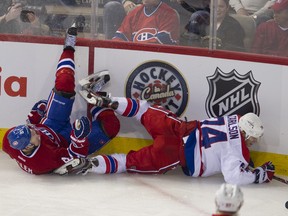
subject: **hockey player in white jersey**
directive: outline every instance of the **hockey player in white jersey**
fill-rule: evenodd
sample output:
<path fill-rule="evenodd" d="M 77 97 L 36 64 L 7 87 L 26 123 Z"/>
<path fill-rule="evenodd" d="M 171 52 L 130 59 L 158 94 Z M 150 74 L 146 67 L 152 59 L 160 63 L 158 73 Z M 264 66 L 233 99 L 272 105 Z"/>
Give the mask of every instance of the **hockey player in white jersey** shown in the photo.
<path fill-rule="evenodd" d="M 159 106 L 150 106 L 147 101 L 121 97 L 114 97 L 110 98 L 98 96 L 94 93 L 94 105 L 111 108 L 111 103 L 116 113 L 128 117 L 133 117 L 140 121 L 149 133 L 153 139 L 153 143 L 136 151 L 131 151 L 126 154 L 98 155 L 92 159 L 92 167 L 85 170 L 85 172 L 92 172 L 100 174 L 125 172 L 134 173 L 157 174 L 164 173 L 180 165 L 186 175 L 194 177 L 204 177 L 222 173 L 226 182 L 239 185 L 244 184 L 270 182 L 274 174 L 275 167 L 270 161 L 252 170 L 249 166 L 250 158 L 249 147 L 255 143 L 257 143 L 259 138 L 263 136 L 264 128 L 259 117 L 252 113 L 247 113 L 241 117 L 237 115 L 226 116 L 198 121 L 198 120 L 186 122 L 178 118 L 174 113 Z M 84 98 L 86 101 L 91 102 L 91 94 L 89 98 Z"/>

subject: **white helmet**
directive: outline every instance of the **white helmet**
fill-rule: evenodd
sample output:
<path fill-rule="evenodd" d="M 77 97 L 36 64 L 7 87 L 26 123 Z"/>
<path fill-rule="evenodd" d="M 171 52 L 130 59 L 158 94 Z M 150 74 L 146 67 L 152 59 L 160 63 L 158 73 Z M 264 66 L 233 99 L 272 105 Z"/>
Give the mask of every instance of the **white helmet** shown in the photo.
<path fill-rule="evenodd" d="M 240 117 L 239 124 L 240 130 L 244 131 L 246 133 L 246 137 L 253 136 L 251 137 L 260 138 L 262 135 L 263 137 L 264 129 L 261 119 L 256 115 L 257 114 L 252 113 L 248 113 Z"/>
<path fill-rule="evenodd" d="M 236 213 L 241 207 L 243 203 L 243 194 L 240 188 L 236 185 L 234 185 L 225 183 L 223 184 L 222 184 L 220 188 L 217 190 L 215 198 L 216 206 L 218 211 L 225 212 Z"/>

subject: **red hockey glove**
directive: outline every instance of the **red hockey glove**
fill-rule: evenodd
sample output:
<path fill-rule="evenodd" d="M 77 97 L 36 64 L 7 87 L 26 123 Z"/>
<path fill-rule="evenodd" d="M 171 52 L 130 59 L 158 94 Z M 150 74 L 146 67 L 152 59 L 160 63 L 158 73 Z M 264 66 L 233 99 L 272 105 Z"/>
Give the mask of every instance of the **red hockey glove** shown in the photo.
<path fill-rule="evenodd" d="M 271 182 L 275 172 L 275 166 L 270 161 L 265 163 L 260 167 L 255 168 L 254 172 L 256 176 L 254 183 L 266 183 Z"/>
<path fill-rule="evenodd" d="M 47 100 L 40 100 L 33 106 L 29 114 L 28 115 L 27 123 L 32 124 L 36 124 L 40 123 L 41 119 L 44 117 L 46 109 L 47 104 Z"/>

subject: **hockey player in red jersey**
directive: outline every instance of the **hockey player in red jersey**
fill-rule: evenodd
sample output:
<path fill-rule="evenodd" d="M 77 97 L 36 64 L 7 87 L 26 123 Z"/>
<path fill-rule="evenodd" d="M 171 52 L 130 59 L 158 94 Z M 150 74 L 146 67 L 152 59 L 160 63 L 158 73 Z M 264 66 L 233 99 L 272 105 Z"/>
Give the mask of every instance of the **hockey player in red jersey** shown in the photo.
<path fill-rule="evenodd" d="M 143 4 L 137 7 L 132 11 L 127 14 L 122 23 L 120 27 L 115 34 L 112 40 L 128 41 L 142 43 L 146 43 L 167 44 L 174 45 L 179 43 L 180 29 L 179 30 L 180 22 L 179 17 L 176 11 L 165 3 L 160 0 L 142 0 Z"/>
<path fill-rule="evenodd" d="M 218 173 L 222 173 L 226 182 L 236 184 L 245 184 L 270 182 L 274 174 L 274 166 L 270 161 L 252 170 L 249 168 L 250 156 L 248 147 L 254 144 L 263 135 L 264 129 L 261 121 L 259 117 L 252 113 L 248 113 L 241 117 L 237 115 L 226 116 L 198 121 L 191 121 L 187 122 L 180 119 L 173 113 L 159 106 L 150 106 L 147 101 L 120 97 L 112 97 L 110 103 L 108 103 L 109 99 L 104 100 L 100 97 L 96 97 L 94 104 L 109 107 L 113 100 L 114 111 L 123 116 L 136 118 L 146 129 L 153 139 L 153 143 L 136 151 L 130 151 L 127 155 L 123 154 L 109 155 L 100 155 L 94 158 L 97 164 L 88 171 L 98 173 L 115 173 L 125 171 L 132 173 L 138 173 L 153 174 L 164 173 L 180 165 L 186 175 L 194 177 L 204 177 L 213 175 Z M 102 99 L 103 103 L 99 103 Z"/>
<path fill-rule="evenodd" d="M 7 153 L 12 159 L 14 159 L 23 170 L 31 174 L 39 174 L 52 173 L 65 174 L 59 168 L 65 164 L 69 164 L 71 169 L 76 166 L 82 161 L 77 158 L 84 158 L 88 155 L 100 149 L 114 137 L 118 133 L 120 125 L 119 121 L 112 110 L 105 110 L 95 107 L 91 112 L 93 119 L 92 124 L 87 117 L 82 117 L 78 119 L 71 126 L 70 117 L 75 96 L 75 79 L 74 74 L 75 72 L 74 55 L 77 31 L 77 27 L 72 27 L 68 29 L 65 41 L 64 49 L 57 66 L 55 85 L 50 94 L 48 100 L 42 100 L 36 103 L 29 114 L 27 124 L 17 126 L 8 130 L 3 139 L 3 151 Z M 102 72 L 91 76 L 96 77 L 102 82 L 104 78 L 108 75 Z M 94 82 L 89 87 L 100 83 Z"/>

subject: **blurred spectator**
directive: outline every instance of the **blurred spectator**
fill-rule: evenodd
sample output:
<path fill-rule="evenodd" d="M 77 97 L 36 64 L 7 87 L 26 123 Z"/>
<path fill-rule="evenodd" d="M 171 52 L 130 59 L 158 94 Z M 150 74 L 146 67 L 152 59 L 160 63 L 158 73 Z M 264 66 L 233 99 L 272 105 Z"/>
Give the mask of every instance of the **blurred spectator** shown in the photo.
<path fill-rule="evenodd" d="M 197 11 L 206 11 L 202 14 L 206 17 L 207 13 L 209 18 L 210 8 L 210 0 L 164 0 L 166 1 L 164 2 L 169 1 L 168 5 L 175 9 L 177 11 L 180 16 L 180 44 L 183 45 L 190 45 L 187 42 L 189 37 L 186 33 L 187 29 L 186 29 L 189 22 L 193 13 Z"/>
<path fill-rule="evenodd" d="M 0 32 L 3 33 L 22 34 L 45 35 L 49 34 L 49 27 L 44 24 L 45 18 L 47 14 L 45 6 L 38 6 L 30 5 L 32 1 L 18 0 L 13 0 L 11 1 L 6 1 L 5 0 L 6 4 L 1 3 L 1 6 L 5 6 L 7 9 L 2 8 L 2 13 L 5 13 L 0 18 Z"/>
<path fill-rule="evenodd" d="M 243 194 L 239 186 L 225 183 L 221 185 L 221 186 L 217 191 L 215 197 L 215 201 L 217 212 L 211 216 L 234 216 L 238 215 L 238 213 L 244 201 L 243 196 Z"/>
<path fill-rule="evenodd" d="M 160 0 L 143 0 L 142 2 L 143 4 L 137 7 L 127 14 L 122 23 L 120 27 L 115 34 L 113 40 L 127 41 L 145 43 L 173 44 L 178 44 L 180 31 L 179 30 L 179 25 L 180 23 L 179 16 L 176 11 L 165 3 Z"/>
<path fill-rule="evenodd" d="M 288 0 L 277 0 L 272 7 L 274 14 L 274 19 L 261 24 L 257 27 L 254 39 L 252 46 L 252 52 L 261 54 L 274 55 L 288 57 Z"/>
<path fill-rule="evenodd" d="M 11 5 L 12 3 L 11 2 L 13 1 L 9 0 L 4 0 L 0 1 L 0 17 L 6 14 L 7 10 Z"/>
<path fill-rule="evenodd" d="M 47 12 L 45 7 L 43 6 L 25 6 L 27 7 L 23 7 L 20 17 L 20 18 L 22 22 L 22 34 L 35 35 L 48 35 L 50 34 L 50 30 L 49 26 L 45 24 L 45 21 L 47 16 Z"/>
<path fill-rule="evenodd" d="M 1 8 L 2 12 L 1 10 L 2 13 L 0 17 L 0 33 L 20 33 L 20 27 L 19 20 L 20 14 L 22 10 L 22 3 L 15 3 L 19 1 L 13 0 L 11 1 L 4 1 L 1 3 L 3 8 Z"/>
<path fill-rule="evenodd" d="M 245 33 L 239 22 L 229 15 L 229 0 L 218 0 L 217 13 L 216 30 L 217 28 L 216 34 L 217 38 L 216 39 L 217 49 L 229 50 L 234 51 L 244 51 L 244 41 Z M 198 11 L 193 13 L 188 24 L 186 28 L 187 28 L 191 46 L 197 46 L 208 47 L 210 38 L 209 33 L 210 14 L 206 11 Z"/>
<path fill-rule="evenodd" d="M 113 0 L 114 1 L 110 1 L 105 4 L 104 3 L 103 20 L 103 28 L 106 40 L 107 39 L 111 39 L 114 37 L 115 33 L 120 26 L 126 15 L 131 11 L 138 5 L 142 5 L 142 0 L 128 0 L 120 1 L 122 0 L 117 1 Z"/>
<path fill-rule="evenodd" d="M 197 12 L 195 11 L 203 10 L 209 12 L 210 12 L 210 0 L 201 0 L 200 5 L 199 2 L 197 6 L 193 5 L 193 2 L 194 4 L 195 0 L 176 0 L 178 3 L 179 4 L 186 10 L 191 12 L 192 13 Z"/>
<path fill-rule="evenodd" d="M 190 18 L 188 23 L 185 27 L 185 29 L 188 31 L 183 34 L 183 37 L 185 37 L 187 41 L 187 43 L 183 45 L 200 47 L 202 46 L 201 39 L 205 37 L 205 36 L 209 34 L 210 14 L 209 12 L 202 10 L 201 10 L 193 13 Z M 205 38 L 209 39 L 208 37 Z"/>
<path fill-rule="evenodd" d="M 257 25 L 268 20 L 273 18 L 273 11 L 269 8 L 274 4 L 275 0 L 230 0 L 230 5 L 231 7 L 237 14 L 241 15 L 250 16 L 254 18 L 256 22 Z"/>

